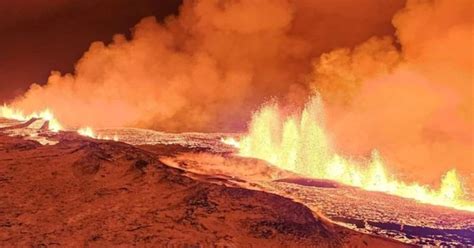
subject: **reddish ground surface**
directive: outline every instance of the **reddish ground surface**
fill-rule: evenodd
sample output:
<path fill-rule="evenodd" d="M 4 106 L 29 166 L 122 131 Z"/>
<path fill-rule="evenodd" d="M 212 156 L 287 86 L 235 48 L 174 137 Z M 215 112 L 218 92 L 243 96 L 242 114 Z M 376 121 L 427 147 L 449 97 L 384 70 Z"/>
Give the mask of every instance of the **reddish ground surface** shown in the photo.
<path fill-rule="evenodd" d="M 246 189 L 217 180 L 209 180 L 192 172 L 167 166 L 160 160 L 163 155 L 173 157 L 179 150 L 179 146 L 151 146 L 146 150 L 119 142 L 91 140 L 74 135 L 61 133 L 57 135 L 58 144 L 44 146 L 34 141 L 0 135 L 0 247 L 25 247 L 82 246 L 89 247 L 122 246 L 208 247 L 212 246 L 223 247 L 404 247 L 401 243 L 359 233 L 330 223 L 320 218 L 308 208 L 285 197 L 256 190 Z"/>

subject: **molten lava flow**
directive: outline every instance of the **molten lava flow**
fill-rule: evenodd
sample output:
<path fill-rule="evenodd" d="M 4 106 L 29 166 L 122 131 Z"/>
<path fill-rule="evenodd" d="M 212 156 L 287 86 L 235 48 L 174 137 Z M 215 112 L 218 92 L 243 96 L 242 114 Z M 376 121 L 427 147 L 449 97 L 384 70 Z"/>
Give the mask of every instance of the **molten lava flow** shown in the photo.
<path fill-rule="evenodd" d="M 92 129 L 93 128 L 88 127 L 84 127 L 86 128 L 81 128 L 77 130 L 77 133 L 83 136 L 84 136 L 92 138 L 96 138 L 96 135 Z"/>
<path fill-rule="evenodd" d="M 447 172 L 441 180 L 441 187 L 436 190 L 429 187 L 415 183 L 405 183 L 389 175 L 382 159 L 377 151 L 373 151 L 370 159 L 362 160 L 351 159 L 338 154 L 332 147 L 322 123 L 324 123 L 322 105 L 319 97 L 314 97 L 306 106 L 300 116 L 291 116 L 283 119 L 276 105 L 266 105 L 255 114 L 250 125 L 249 133 L 238 142 L 230 138 L 221 140 L 240 149 L 239 155 L 263 159 L 283 169 L 291 171 L 307 176 L 334 180 L 349 185 L 373 191 L 379 191 L 403 197 L 415 199 L 424 203 L 439 205 L 470 211 L 474 211 L 474 202 L 467 199 L 459 177 L 454 169 Z"/>
<path fill-rule="evenodd" d="M 60 122 L 56 119 L 54 115 L 49 109 L 45 109 L 44 111 L 31 113 L 32 114 L 26 114 L 21 110 L 10 107 L 6 105 L 0 106 L 0 118 L 4 118 L 9 119 L 21 121 L 27 121 L 33 118 L 42 119 L 48 121 L 48 127 L 50 131 L 54 132 L 58 132 L 64 129 Z M 77 131 L 78 134 L 88 137 L 96 139 L 111 140 L 118 141 L 119 139 L 117 135 L 114 135 L 113 137 L 98 135 L 96 135 L 92 128 L 88 127 L 83 128 L 79 128 Z"/>
<path fill-rule="evenodd" d="M 10 107 L 6 105 L 4 105 L 0 107 L 0 117 L 3 118 L 17 120 L 21 121 L 25 121 L 29 120 L 33 118 L 42 119 L 48 121 L 48 127 L 50 131 L 54 132 L 58 132 L 63 129 L 62 125 L 59 122 L 55 117 L 53 113 L 48 109 L 46 109 L 40 112 L 36 112 L 29 114 L 24 114 L 23 111 L 16 109 Z"/>
<path fill-rule="evenodd" d="M 112 136 L 114 137 L 107 136 L 97 135 L 91 127 L 84 127 L 86 128 L 81 128 L 77 130 L 77 133 L 83 136 L 89 137 L 94 139 L 111 140 L 115 141 L 119 141 L 119 139 L 117 135 Z"/>

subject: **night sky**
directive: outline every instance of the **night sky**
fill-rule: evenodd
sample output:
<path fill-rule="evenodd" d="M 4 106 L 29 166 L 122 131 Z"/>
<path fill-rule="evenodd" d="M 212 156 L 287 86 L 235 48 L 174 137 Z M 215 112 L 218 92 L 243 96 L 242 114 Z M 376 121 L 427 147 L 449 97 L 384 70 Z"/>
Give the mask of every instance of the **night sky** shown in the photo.
<path fill-rule="evenodd" d="M 160 19 L 177 12 L 182 0 L 52 0 L 21 0 L 17 1 L 0 1 L 0 103 L 10 100 L 24 92 L 31 83 L 45 83 L 51 71 L 72 72 L 74 64 L 88 48 L 91 42 L 99 40 L 109 42 L 115 33 L 129 33 L 131 28 L 142 18 L 146 16 L 155 16 Z"/>

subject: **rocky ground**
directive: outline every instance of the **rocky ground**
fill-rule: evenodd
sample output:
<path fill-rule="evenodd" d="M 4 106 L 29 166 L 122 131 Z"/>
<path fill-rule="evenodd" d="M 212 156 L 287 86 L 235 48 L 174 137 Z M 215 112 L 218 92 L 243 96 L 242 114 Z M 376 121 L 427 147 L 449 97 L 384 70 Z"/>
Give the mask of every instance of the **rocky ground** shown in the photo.
<path fill-rule="evenodd" d="M 379 192 L 372 192 L 353 187 L 346 186 L 332 181 L 306 178 L 302 178 L 289 172 L 279 170 L 263 161 L 220 154 L 207 154 L 190 152 L 180 154 L 174 157 L 162 158 L 162 161 L 171 166 L 203 175 L 213 175 L 233 182 L 241 187 L 251 188 L 284 196 L 299 202 L 335 222 L 357 231 L 398 240 L 408 244 L 419 245 L 453 247 L 474 245 L 474 213 L 438 206 L 424 204 L 411 200 Z"/>
<path fill-rule="evenodd" d="M 182 134 L 168 134 L 148 130 L 132 129 L 106 129 L 101 132 L 108 136 L 116 134 L 125 141 L 136 145 L 153 152 L 155 146 L 171 147 L 176 146 L 189 148 L 172 157 L 164 155 L 160 158 L 168 165 L 198 174 L 224 179 L 241 187 L 279 194 L 302 203 L 314 211 L 319 212 L 333 221 L 357 231 L 398 240 L 409 244 L 435 246 L 474 246 L 474 213 L 443 207 L 419 203 L 413 200 L 377 192 L 371 192 L 352 187 L 346 186 L 330 181 L 304 178 L 286 171 L 282 171 L 263 161 L 235 156 L 235 150 L 231 147 L 221 144 L 220 137 L 229 135 L 192 133 Z"/>
<path fill-rule="evenodd" d="M 162 144 L 135 146 L 121 142 L 94 140 L 66 132 L 56 134 L 45 132 L 32 134 L 33 130 L 19 132 L 3 128 L 0 135 L 0 247 L 37 247 L 70 246 L 102 247 L 106 246 L 226 247 L 404 247 L 402 243 L 357 232 L 330 222 L 303 204 L 286 197 L 261 190 L 261 186 L 244 179 L 215 174 L 211 175 L 200 174 L 191 167 L 187 170 L 174 166 L 173 162 L 184 152 L 197 152 L 205 162 L 207 158 L 200 149 L 173 144 Z M 37 140 L 46 140 L 50 143 L 42 144 Z M 30 136 L 18 137 L 26 133 Z M 270 168 L 267 173 L 274 174 Z M 262 176 L 255 173 L 254 178 Z"/>

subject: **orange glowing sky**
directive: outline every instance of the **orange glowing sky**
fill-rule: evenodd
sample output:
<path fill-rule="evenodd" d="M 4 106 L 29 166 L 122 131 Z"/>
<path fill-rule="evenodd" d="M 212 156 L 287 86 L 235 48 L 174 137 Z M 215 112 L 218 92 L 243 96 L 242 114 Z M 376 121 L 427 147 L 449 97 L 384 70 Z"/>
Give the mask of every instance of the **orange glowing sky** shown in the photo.
<path fill-rule="evenodd" d="M 90 0 L 86 1 L 76 0 L 22 0 L 18 1 L 0 1 L 0 102 L 4 102 L 24 92 L 31 83 L 45 83 L 51 71 L 56 70 L 72 73 L 75 63 L 88 48 L 91 42 L 98 40 L 111 41 L 112 35 L 116 33 L 128 33 L 130 28 L 142 18 L 146 16 L 154 15 L 161 18 L 177 11 L 182 0 L 167 0 L 163 1 L 145 0 Z"/>

